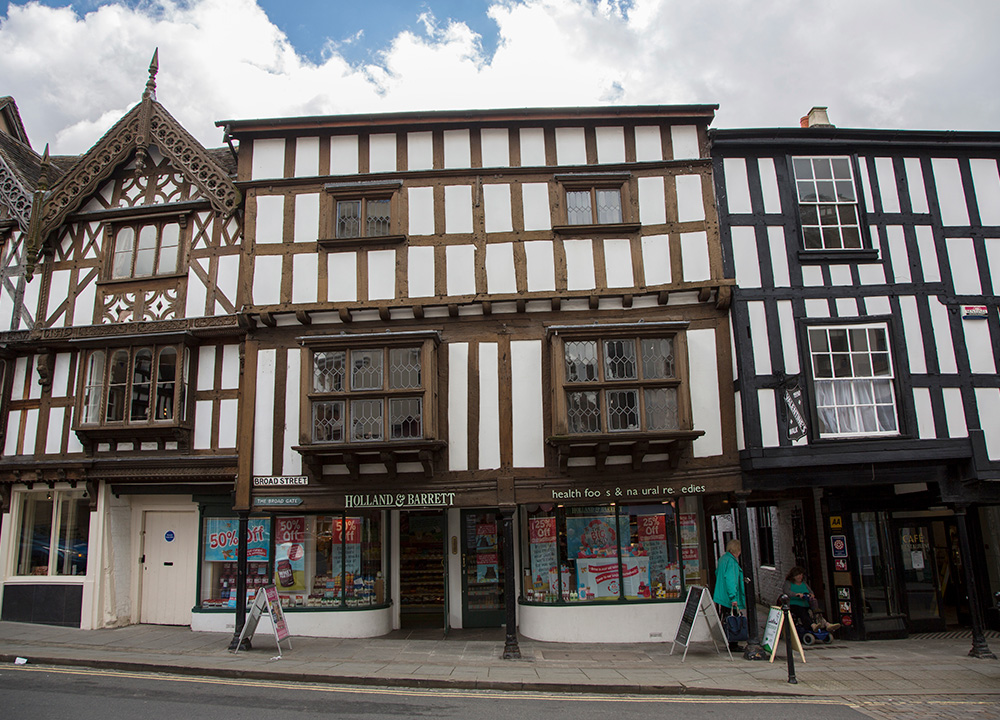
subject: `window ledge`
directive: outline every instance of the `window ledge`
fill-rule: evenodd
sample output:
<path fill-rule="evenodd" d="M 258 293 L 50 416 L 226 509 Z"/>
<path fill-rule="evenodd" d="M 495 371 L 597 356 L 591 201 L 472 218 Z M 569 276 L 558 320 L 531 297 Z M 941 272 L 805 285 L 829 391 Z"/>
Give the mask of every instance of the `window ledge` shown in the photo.
<path fill-rule="evenodd" d="M 361 463 L 379 462 L 384 464 L 390 477 L 396 479 L 399 462 L 419 462 L 423 468 L 424 476 L 429 478 L 433 475 L 435 458 L 447 445 L 446 441 L 433 439 L 419 439 L 408 441 L 389 441 L 346 443 L 312 443 L 305 445 L 293 446 L 293 450 L 299 452 L 318 480 L 322 477 L 322 465 L 327 464 L 341 464 L 347 467 L 353 480 L 359 480 Z"/>
<path fill-rule="evenodd" d="M 641 223 L 608 223 L 604 224 L 557 225 L 552 226 L 552 231 L 557 234 L 565 235 L 580 234 L 616 234 L 631 233 L 639 231 L 641 227 Z"/>
<path fill-rule="evenodd" d="M 605 469 L 608 456 L 622 456 L 631 457 L 631 468 L 636 471 L 641 471 L 645 455 L 652 454 L 668 453 L 670 467 L 675 470 L 681 457 L 687 450 L 693 441 L 705 433 L 701 430 L 685 431 L 614 433 L 604 433 L 550 436 L 546 442 L 558 450 L 560 470 L 564 473 L 569 472 L 569 458 L 590 457 L 595 458 L 597 471 Z"/>
<path fill-rule="evenodd" d="M 164 443 L 176 441 L 180 450 L 190 449 L 192 431 L 190 427 L 174 423 L 165 423 L 156 425 L 82 426 L 73 428 L 88 454 L 93 453 L 95 445 L 100 442 L 109 442 L 113 448 L 120 442 L 156 442 L 160 451 L 165 450 Z"/>
<path fill-rule="evenodd" d="M 407 239 L 407 235 L 384 235 L 386 236 L 339 238 L 317 238 L 318 245 L 323 248 L 337 248 L 357 246 L 362 246 L 366 247 L 376 245 L 383 245 L 404 243 Z"/>
<path fill-rule="evenodd" d="M 862 262 L 872 262 L 880 260 L 880 253 L 878 249 L 868 248 L 864 249 L 832 250 L 812 250 L 798 249 L 798 261 L 803 264 L 822 263 L 832 264 Z"/>
<path fill-rule="evenodd" d="M 134 284 L 146 286 L 153 282 L 162 281 L 174 281 L 188 277 L 186 273 L 169 273 L 171 274 L 151 275 L 138 277 L 118 278 L 109 278 L 96 281 L 96 285 L 100 286 L 111 285 L 121 285 Z"/>

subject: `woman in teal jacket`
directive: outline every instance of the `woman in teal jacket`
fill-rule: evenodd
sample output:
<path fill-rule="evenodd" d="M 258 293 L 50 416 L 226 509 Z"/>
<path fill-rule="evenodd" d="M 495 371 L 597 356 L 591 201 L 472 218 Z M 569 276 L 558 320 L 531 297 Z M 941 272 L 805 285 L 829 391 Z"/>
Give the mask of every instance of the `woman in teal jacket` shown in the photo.
<path fill-rule="evenodd" d="M 745 582 L 744 575 L 739 562 L 739 557 L 741 553 L 741 542 L 737 539 L 731 539 L 726 545 L 726 551 L 719 560 L 716 572 L 716 582 L 712 600 L 720 607 L 720 616 L 724 618 L 730 614 L 735 614 L 746 609 Z M 729 643 L 731 650 L 739 650 L 738 643 Z"/>

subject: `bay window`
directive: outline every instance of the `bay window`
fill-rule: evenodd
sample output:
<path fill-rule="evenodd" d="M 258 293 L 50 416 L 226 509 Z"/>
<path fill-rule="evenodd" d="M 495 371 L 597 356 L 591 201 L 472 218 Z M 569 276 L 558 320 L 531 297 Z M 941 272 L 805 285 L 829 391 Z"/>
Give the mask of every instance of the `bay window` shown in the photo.
<path fill-rule="evenodd" d="M 184 345 L 142 345 L 129 347 L 93 349 L 85 355 L 83 366 L 81 401 L 78 410 L 78 431 L 90 428 L 110 427 L 153 428 L 158 426 L 171 427 L 183 422 L 186 412 L 186 388 L 185 369 L 189 362 L 189 351 Z"/>
<path fill-rule="evenodd" d="M 639 432 L 669 432 L 683 429 L 687 421 L 682 395 L 682 365 L 678 351 L 680 339 L 675 333 L 631 334 L 638 328 L 601 328 L 592 326 L 586 330 L 602 334 L 596 337 L 577 337 L 563 330 L 556 345 L 556 361 L 562 392 L 560 399 L 562 411 L 556 421 L 571 435 L 584 434 Z"/>
<path fill-rule="evenodd" d="M 408 333 L 400 334 L 316 339 L 316 344 L 308 355 L 304 376 L 308 379 L 306 395 L 308 442 L 312 444 L 342 444 L 362 446 L 375 443 L 409 443 L 434 437 L 433 405 L 435 369 L 433 353 L 437 334 Z"/>

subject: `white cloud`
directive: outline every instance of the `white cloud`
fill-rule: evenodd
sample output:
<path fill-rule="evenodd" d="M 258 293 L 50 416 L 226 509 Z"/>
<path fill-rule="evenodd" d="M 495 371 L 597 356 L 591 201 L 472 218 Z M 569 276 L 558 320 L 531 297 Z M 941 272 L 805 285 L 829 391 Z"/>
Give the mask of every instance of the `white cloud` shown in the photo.
<path fill-rule="evenodd" d="M 152 0 L 136 8 L 110 4 L 81 16 L 69 8 L 54 9 L 36 4 L 12 5 L 0 23 L 0 94 L 14 95 L 36 148 L 51 141 L 55 153 L 82 153 L 140 98 L 153 48 L 160 47 L 158 98 L 203 144 L 220 146 L 219 119 L 410 110 L 574 105 L 720 103 L 716 127 L 791 126 L 814 105 L 829 105 L 832 120 L 840 126 L 961 129 L 996 129 L 1000 124 L 1000 102 L 993 91 L 1000 53 L 992 35 L 1000 24 L 1000 3 L 983 0 L 951 5 L 925 0 L 842 0 L 836 4 L 768 0 L 703 3 L 686 0 L 495 0 L 489 10 L 500 39 L 493 56 L 485 56 L 479 36 L 463 23 L 437 21 L 432 0 L 415 20 L 422 31 L 401 33 L 367 65 L 351 65 L 338 51 L 338 42 L 328 42 L 321 65 L 310 62 L 293 47 L 254 0 Z M 361 34 L 340 42 L 364 42 Z"/>

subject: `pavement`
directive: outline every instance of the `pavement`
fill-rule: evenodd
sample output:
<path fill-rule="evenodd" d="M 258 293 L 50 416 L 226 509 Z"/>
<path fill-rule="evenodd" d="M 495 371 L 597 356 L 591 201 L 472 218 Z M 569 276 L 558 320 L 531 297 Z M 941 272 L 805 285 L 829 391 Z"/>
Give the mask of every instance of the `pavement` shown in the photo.
<path fill-rule="evenodd" d="M 789 671 L 783 647 L 773 661 L 749 661 L 706 643 L 691 643 L 685 660 L 680 646 L 671 655 L 671 643 L 607 645 L 541 642 L 519 637 L 520 659 L 503 659 L 504 629 L 452 630 L 446 637 L 441 630 L 404 630 L 370 639 L 295 637 L 282 641 L 280 655 L 273 634 L 257 631 L 250 651 L 229 652 L 230 635 L 190 631 L 188 627 L 137 625 L 111 629 L 86 630 L 0 621 L 0 663 L 14 663 L 18 657 L 33 665 L 82 667 L 220 677 L 368 686 L 634 694 L 734 696 L 890 697 L 923 696 L 964 697 L 1000 712 L 1000 660 L 970 658 L 971 636 L 968 632 L 913 636 L 907 639 L 854 642 L 839 641 L 805 648 L 805 664 L 796 652 L 794 670 L 797 685 L 788 683 Z M 1000 633 L 990 631 L 986 637 L 992 651 L 1000 655 Z"/>

